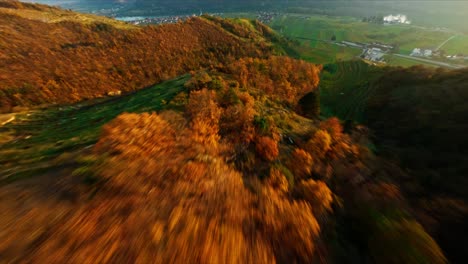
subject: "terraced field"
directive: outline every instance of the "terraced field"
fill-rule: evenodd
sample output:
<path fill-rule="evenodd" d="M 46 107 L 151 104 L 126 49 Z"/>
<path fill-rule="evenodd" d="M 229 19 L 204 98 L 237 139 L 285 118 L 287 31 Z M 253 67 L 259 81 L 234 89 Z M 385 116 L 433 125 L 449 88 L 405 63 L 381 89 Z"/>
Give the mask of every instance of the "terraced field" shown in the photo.
<path fill-rule="evenodd" d="M 364 112 L 367 100 L 372 90 L 372 83 L 383 74 L 384 70 L 379 67 L 370 65 L 360 60 L 355 60 L 325 65 L 324 70 L 321 77 L 320 88 L 321 114 L 325 116 L 336 116 L 344 120 L 354 120 L 362 123 L 364 117 Z"/>
<path fill-rule="evenodd" d="M 0 184 L 11 182 L 19 178 L 23 178 L 59 169 L 65 166 L 73 166 L 73 155 L 90 148 L 98 139 L 101 127 L 116 116 L 124 112 L 146 112 L 157 111 L 168 107 L 172 98 L 183 90 L 183 84 L 188 80 L 189 76 L 185 75 L 180 77 L 128 95 L 82 104 L 52 108 L 45 110 L 39 110 L 16 114 L 14 120 L 0 127 Z"/>

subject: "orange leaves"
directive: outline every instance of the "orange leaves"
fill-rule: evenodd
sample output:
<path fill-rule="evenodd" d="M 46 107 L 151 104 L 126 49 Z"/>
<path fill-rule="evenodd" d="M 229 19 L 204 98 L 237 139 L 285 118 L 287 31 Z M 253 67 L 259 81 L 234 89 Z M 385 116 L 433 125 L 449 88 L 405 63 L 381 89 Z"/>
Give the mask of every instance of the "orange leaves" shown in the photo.
<path fill-rule="evenodd" d="M 216 96 L 215 92 L 204 89 L 200 91 L 194 91 L 190 93 L 189 102 L 187 106 L 187 112 L 191 118 L 191 123 L 194 140 L 200 143 L 212 144 L 215 148 L 219 139 L 219 121 L 221 114 L 221 110 L 218 106 L 215 100 Z"/>
<path fill-rule="evenodd" d="M 230 65 L 229 72 L 235 76 L 244 87 L 251 87 L 259 89 L 276 100 L 280 100 L 289 104 L 296 104 L 301 97 L 317 88 L 319 81 L 319 75 L 321 68 L 312 64 L 302 61 L 292 59 L 288 57 L 273 57 L 266 59 L 249 58 L 239 60 Z"/>
<path fill-rule="evenodd" d="M 325 183 L 321 181 L 316 181 L 312 179 L 308 179 L 300 182 L 296 187 L 297 193 L 306 201 L 310 204 L 314 213 L 321 214 L 325 212 L 326 210 L 331 211 L 331 205 L 333 201 L 333 195 L 331 191 Z"/>
<path fill-rule="evenodd" d="M 313 159 L 311 155 L 307 152 L 302 149 L 296 148 L 292 154 L 291 160 L 289 161 L 290 165 L 289 166 L 295 177 L 295 178 L 299 179 L 303 179 L 310 175 L 313 163 Z"/>
<path fill-rule="evenodd" d="M 195 18 L 183 23 L 133 29 L 120 29 L 104 23 L 87 25 L 65 21 L 58 23 L 40 23 L 13 15 L 9 16 L 0 16 L 0 22 L 8 36 L 12 36 L 7 40 L 0 40 L 2 48 L 6 57 L 0 60 L 0 68 L 6 69 L 0 77 L 0 95 L 3 99 L 0 108 L 16 105 L 37 105 L 45 102 L 70 103 L 85 99 L 104 96 L 109 90 L 119 90 L 125 93 L 151 85 L 187 73 L 188 71 L 225 65 L 238 58 L 252 56 L 265 56 L 271 53 L 263 43 L 252 40 L 241 40 L 224 30 L 220 26 L 200 18 Z M 191 85 L 191 89 L 202 89 L 208 80 L 207 75 L 202 75 Z M 23 83 L 35 84 L 34 93 L 21 90 Z M 7 88 L 21 91 L 18 98 L 7 96 Z M 53 79 L 59 89 L 52 89 L 46 83 Z M 33 54 L 28 57 L 18 57 L 23 54 Z M 54 32 L 54 34 L 44 34 L 44 32 Z M 40 85 L 49 89 L 39 89 Z"/>
<path fill-rule="evenodd" d="M 330 135 L 327 131 L 323 130 L 318 130 L 306 144 L 305 149 L 315 157 L 317 157 L 321 158 L 325 156 L 327 152 L 331 149 L 332 139 Z"/>
<path fill-rule="evenodd" d="M 276 159 L 278 157 L 279 153 L 278 146 L 278 142 L 269 137 L 261 136 L 256 139 L 255 146 L 257 153 L 264 159 L 268 161 L 272 161 Z"/>
<path fill-rule="evenodd" d="M 100 166 L 99 175 L 108 179 L 107 184 L 113 192 L 121 195 L 110 196 L 105 207 L 97 199 L 78 218 L 74 217 L 58 228 L 61 234 L 67 234 L 68 242 L 66 250 L 77 241 L 85 241 L 85 246 L 77 248 L 66 256 L 72 259 L 89 260 L 90 249 L 94 248 L 110 254 L 90 254 L 95 257 L 112 259 L 120 251 L 120 261 L 132 262 L 136 259 L 142 260 L 149 259 L 157 263 L 180 262 L 252 263 L 297 262 L 309 262 L 314 261 L 316 242 L 319 236 L 320 227 L 308 202 L 291 200 L 286 195 L 290 184 L 280 169 L 274 166 L 270 171 L 270 176 L 257 194 L 253 194 L 245 188 L 242 175 L 225 162 L 222 153 L 203 150 L 213 147 L 200 138 L 213 136 L 212 132 L 200 131 L 197 123 L 216 127 L 219 114 L 213 93 L 207 90 L 191 92 L 187 111 L 190 122 L 185 122 L 181 116 L 170 111 L 158 114 L 123 114 L 105 126 L 102 137 L 96 147 L 96 152 L 113 154 Z M 256 143 L 261 146 L 262 155 L 270 160 L 278 157 L 278 142 L 269 137 L 258 137 Z M 54 239 L 45 241 L 47 245 L 37 252 L 43 254 L 52 248 L 56 252 L 63 250 L 62 245 Z M 91 238 L 93 231 L 102 234 L 97 245 Z M 241 100 L 247 105 L 251 104 L 249 96 L 243 94 Z M 81 230 L 86 228 L 86 232 L 71 235 L 72 230 Z M 57 253 L 54 260 L 62 260 Z"/>
<path fill-rule="evenodd" d="M 276 257 L 278 263 L 312 263 L 315 255 L 316 241 L 319 237 L 320 227 L 308 203 L 301 201 L 292 201 L 285 197 L 276 193 L 273 189 L 267 187 L 263 189 L 259 201 L 259 209 L 255 213 L 255 218 L 256 222 L 261 223 L 259 230 L 263 237 L 268 237 Z"/>
<path fill-rule="evenodd" d="M 343 129 L 343 128 L 338 118 L 334 117 L 332 117 L 320 123 L 320 124 L 319 128 L 328 132 L 332 138 L 337 139 L 342 135 Z"/>
<path fill-rule="evenodd" d="M 227 137 L 231 142 L 236 143 L 243 143 L 248 144 L 254 140 L 255 134 L 255 128 L 253 123 L 256 112 L 254 108 L 254 98 L 246 92 L 239 93 L 232 89 L 233 94 L 240 102 L 232 104 L 223 109 L 223 113 L 221 123 L 221 128 L 223 132 L 223 136 Z M 229 103 L 224 101 L 223 101 L 223 103 Z"/>
<path fill-rule="evenodd" d="M 270 170 L 270 174 L 268 179 L 267 182 L 271 187 L 280 192 L 287 193 L 289 188 L 289 184 L 287 179 L 286 177 L 278 168 L 272 167 Z"/>

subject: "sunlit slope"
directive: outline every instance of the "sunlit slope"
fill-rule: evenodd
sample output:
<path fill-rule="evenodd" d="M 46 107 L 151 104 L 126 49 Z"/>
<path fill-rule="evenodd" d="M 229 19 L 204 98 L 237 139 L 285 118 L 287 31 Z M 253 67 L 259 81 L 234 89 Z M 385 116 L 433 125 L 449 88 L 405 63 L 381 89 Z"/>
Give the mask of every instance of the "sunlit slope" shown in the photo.
<path fill-rule="evenodd" d="M 0 0 L 0 14 L 5 15 L 12 15 L 39 22 L 51 23 L 70 22 L 83 23 L 81 24 L 105 23 L 120 29 L 130 29 L 135 28 L 135 26 L 105 17 L 88 14 L 82 14 L 71 11 L 45 5 L 17 2 L 19 1 Z"/>
<path fill-rule="evenodd" d="M 128 92 L 140 89 L 200 68 L 217 67 L 243 57 L 264 57 L 283 52 L 271 43 L 267 30 L 258 30 L 263 26 L 244 23 L 238 26 L 235 21 L 227 21 L 205 17 L 194 18 L 182 23 L 155 26 L 135 27 L 106 18 L 85 15 L 40 5 L 26 4 L 10 5 L 1 2 L 3 6 L 0 10 L 0 22 L 1 28 L 0 51 L 0 111 L 7 112 L 16 106 L 34 106 L 43 104 L 70 103 L 103 96 L 110 92 L 117 91 Z"/>
<path fill-rule="evenodd" d="M 0 147 L 0 183 L 10 182 L 22 177 L 34 176 L 43 171 L 53 171 L 54 167 L 64 166 L 61 160 L 56 158 L 62 154 L 69 163 L 74 161 L 65 155 L 79 151 L 93 144 L 97 141 L 102 126 L 123 112 L 133 112 L 138 113 L 156 111 L 166 108 L 174 96 L 183 90 L 183 85 L 189 77 L 185 75 L 178 78 L 137 92 L 126 96 L 113 98 L 100 102 L 89 102 L 85 104 L 60 107 L 17 114 L 14 121 L 0 127 L 0 134 L 3 141 Z"/>

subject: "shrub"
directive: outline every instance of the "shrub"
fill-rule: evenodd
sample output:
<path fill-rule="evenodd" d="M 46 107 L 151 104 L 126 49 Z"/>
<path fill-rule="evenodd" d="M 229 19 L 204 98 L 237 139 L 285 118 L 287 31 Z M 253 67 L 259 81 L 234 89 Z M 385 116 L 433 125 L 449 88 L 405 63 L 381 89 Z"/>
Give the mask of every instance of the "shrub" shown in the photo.
<path fill-rule="evenodd" d="M 310 153 L 315 157 L 323 158 L 330 149 L 331 149 L 332 139 L 330 135 L 327 131 L 323 130 L 318 130 L 311 139 L 307 142 L 306 146 L 306 150 Z"/>
<path fill-rule="evenodd" d="M 333 194 L 326 184 L 322 181 L 316 181 L 312 179 L 308 180 L 304 180 L 300 182 L 297 185 L 295 190 L 298 195 L 305 200 L 311 205 L 313 211 L 318 214 L 322 214 L 326 211 L 331 211 L 331 205 L 333 201 Z"/>
<path fill-rule="evenodd" d="M 294 174 L 295 178 L 298 179 L 303 179 L 310 175 L 311 173 L 312 166 L 313 162 L 312 156 L 307 152 L 302 149 L 297 148 L 293 151 L 291 159 L 289 163 L 289 167 Z"/>
<path fill-rule="evenodd" d="M 278 143 L 273 139 L 269 137 L 263 137 L 258 137 L 256 140 L 256 152 L 264 159 L 268 161 L 272 161 L 276 159 L 277 158 L 279 154 Z"/>

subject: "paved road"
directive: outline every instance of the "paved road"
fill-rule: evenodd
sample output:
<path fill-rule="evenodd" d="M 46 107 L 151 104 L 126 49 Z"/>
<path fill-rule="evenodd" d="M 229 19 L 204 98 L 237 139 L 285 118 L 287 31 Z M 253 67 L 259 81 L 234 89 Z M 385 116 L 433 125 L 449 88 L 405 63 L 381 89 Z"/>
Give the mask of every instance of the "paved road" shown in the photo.
<path fill-rule="evenodd" d="M 443 67 L 454 69 L 460 69 L 465 67 L 467 66 L 448 64 L 450 63 L 441 62 L 428 59 L 410 56 L 406 55 L 398 54 L 392 54 L 395 56 L 401 57 L 417 61 L 425 62 L 428 63 Z"/>

